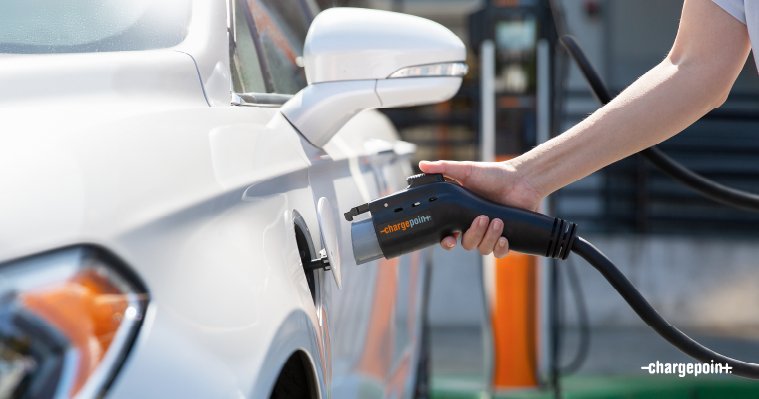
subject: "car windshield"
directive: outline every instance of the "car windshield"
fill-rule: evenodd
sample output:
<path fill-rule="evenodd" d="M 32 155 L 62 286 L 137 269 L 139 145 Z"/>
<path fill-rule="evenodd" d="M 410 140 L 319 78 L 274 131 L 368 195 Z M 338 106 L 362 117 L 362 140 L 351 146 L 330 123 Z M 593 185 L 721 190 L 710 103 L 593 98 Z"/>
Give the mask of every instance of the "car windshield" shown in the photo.
<path fill-rule="evenodd" d="M 165 48 L 177 45 L 185 38 L 190 16 L 190 0 L 3 0 L 0 9 L 0 53 L 30 54 L 51 53 L 69 53 L 131 51 Z"/>

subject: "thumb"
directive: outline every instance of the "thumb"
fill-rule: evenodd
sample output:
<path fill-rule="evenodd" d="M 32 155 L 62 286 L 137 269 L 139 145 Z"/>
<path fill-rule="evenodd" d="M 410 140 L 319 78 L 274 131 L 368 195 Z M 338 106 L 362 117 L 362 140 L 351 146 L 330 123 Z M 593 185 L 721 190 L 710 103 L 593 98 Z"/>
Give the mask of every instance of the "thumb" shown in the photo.
<path fill-rule="evenodd" d="M 422 161 L 418 164 L 423 173 L 440 173 L 448 177 L 456 180 L 465 185 L 466 181 L 473 171 L 473 166 L 471 162 L 441 161 L 430 162 L 428 161 Z"/>

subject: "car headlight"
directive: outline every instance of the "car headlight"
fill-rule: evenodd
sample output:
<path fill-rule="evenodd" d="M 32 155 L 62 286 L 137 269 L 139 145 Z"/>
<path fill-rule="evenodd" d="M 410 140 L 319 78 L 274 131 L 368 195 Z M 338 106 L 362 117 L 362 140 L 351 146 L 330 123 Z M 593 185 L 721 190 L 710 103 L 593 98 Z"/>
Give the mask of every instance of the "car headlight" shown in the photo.
<path fill-rule="evenodd" d="M 115 375 L 139 329 L 148 301 L 148 296 L 140 281 L 114 257 L 97 248 L 81 246 L 54 251 L 0 265 L 0 398 L 87 398 L 101 396 Z"/>

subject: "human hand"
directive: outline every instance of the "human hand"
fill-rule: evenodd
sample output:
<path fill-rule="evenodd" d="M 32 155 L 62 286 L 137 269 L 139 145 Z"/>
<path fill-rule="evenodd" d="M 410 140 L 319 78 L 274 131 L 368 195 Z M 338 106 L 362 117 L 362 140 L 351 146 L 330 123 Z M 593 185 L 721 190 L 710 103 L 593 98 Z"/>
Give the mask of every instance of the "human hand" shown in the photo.
<path fill-rule="evenodd" d="M 532 211 L 536 211 L 539 204 L 544 196 L 529 182 L 521 176 L 514 165 L 508 161 L 504 162 L 468 162 L 438 161 L 434 162 L 420 161 L 419 168 L 426 173 L 440 173 L 459 182 L 465 187 L 482 196 L 495 202 Z M 497 218 L 490 221 L 487 216 L 479 216 L 462 236 L 461 243 L 462 247 L 468 251 L 477 248 L 482 255 L 494 254 L 497 258 L 504 258 L 508 252 L 508 241 L 501 235 L 503 231 L 503 221 Z M 447 250 L 454 249 L 461 233 L 455 233 L 441 240 L 441 247 Z"/>

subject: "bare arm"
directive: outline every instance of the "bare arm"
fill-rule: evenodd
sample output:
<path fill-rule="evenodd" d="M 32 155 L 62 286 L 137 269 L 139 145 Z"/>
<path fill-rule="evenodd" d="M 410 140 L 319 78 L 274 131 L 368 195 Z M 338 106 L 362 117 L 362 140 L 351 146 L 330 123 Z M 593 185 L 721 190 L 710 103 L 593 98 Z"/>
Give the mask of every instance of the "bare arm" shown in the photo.
<path fill-rule="evenodd" d="M 611 102 L 565 133 L 510 161 L 499 163 L 449 162 L 445 161 L 420 163 L 420 168 L 426 173 L 443 173 L 459 181 L 465 186 L 492 200 L 505 204 L 535 210 L 541 199 L 562 187 L 621 159 L 672 137 L 724 102 L 748 55 L 751 48 L 746 26 L 709 0 L 685 0 L 679 30 L 671 51 L 662 62 L 637 80 Z M 468 250 L 476 248 L 483 254 L 494 252 L 497 257 L 504 257 L 509 249 L 503 239 L 498 239 L 504 224 L 499 220 L 487 221 L 481 217 L 473 223 L 462 239 L 462 246 Z M 454 249 L 457 237 L 447 237 L 440 243 L 445 249 Z"/>
<path fill-rule="evenodd" d="M 673 48 L 662 62 L 637 80 L 610 103 L 562 135 L 513 160 L 516 169 L 544 196 L 607 165 L 672 137 L 724 102 L 750 51 L 750 43 L 746 26 L 709 0 L 686 0 L 678 33 Z"/>

